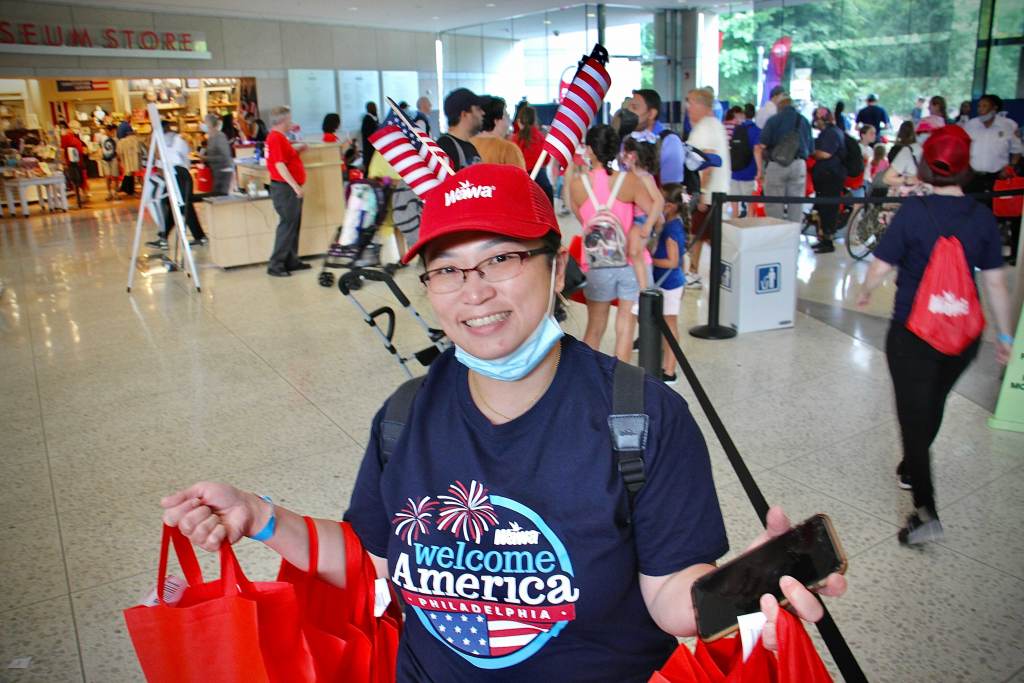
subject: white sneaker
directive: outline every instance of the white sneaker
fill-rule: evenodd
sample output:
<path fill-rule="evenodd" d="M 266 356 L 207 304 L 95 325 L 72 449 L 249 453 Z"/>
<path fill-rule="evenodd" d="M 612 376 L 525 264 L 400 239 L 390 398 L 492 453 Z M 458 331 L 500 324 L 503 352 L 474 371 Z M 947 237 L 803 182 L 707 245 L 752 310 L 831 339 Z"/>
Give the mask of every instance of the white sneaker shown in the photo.
<path fill-rule="evenodd" d="M 688 289 L 699 289 L 703 287 L 702 277 L 696 273 L 687 273 L 686 276 L 686 282 L 685 287 Z"/>

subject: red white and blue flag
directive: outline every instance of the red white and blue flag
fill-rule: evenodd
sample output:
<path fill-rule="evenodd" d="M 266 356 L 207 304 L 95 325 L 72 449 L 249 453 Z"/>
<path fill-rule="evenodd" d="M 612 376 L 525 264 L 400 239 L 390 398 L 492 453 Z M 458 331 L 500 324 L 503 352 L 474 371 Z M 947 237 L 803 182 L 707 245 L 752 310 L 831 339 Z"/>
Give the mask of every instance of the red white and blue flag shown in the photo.
<path fill-rule="evenodd" d="M 456 612 L 438 612 L 424 610 L 424 614 L 429 618 L 437 633 L 451 646 L 468 654 L 484 657 L 500 657 L 520 650 L 534 640 L 539 635 L 552 629 L 553 623 L 523 621 L 489 615 L 471 614 Z"/>
<path fill-rule="evenodd" d="M 447 155 L 441 149 L 436 142 L 420 130 L 407 122 L 393 110 L 385 119 L 379 129 L 368 138 L 371 143 L 417 195 L 421 196 L 438 185 L 451 173 Z"/>
<path fill-rule="evenodd" d="M 575 150 L 602 108 L 604 99 L 611 84 L 611 79 L 605 67 L 608 58 L 606 50 L 598 44 L 591 55 L 582 60 L 574 78 L 560 104 L 548 134 L 545 139 L 543 149 L 556 160 L 562 168 L 566 167 L 572 159 Z"/>

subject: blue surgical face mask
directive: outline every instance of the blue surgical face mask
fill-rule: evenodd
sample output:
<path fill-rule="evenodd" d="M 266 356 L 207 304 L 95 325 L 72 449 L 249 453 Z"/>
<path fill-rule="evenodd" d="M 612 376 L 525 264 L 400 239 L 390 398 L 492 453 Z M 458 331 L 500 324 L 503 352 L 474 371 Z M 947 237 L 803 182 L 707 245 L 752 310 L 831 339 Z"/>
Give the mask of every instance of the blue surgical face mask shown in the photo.
<path fill-rule="evenodd" d="M 555 265 L 553 264 L 550 290 L 551 302 L 547 314 L 527 339 L 516 349 L 507 355 L 496 359 L 479 359 L 456 345 L 455 356 L 457 360 L 468 368 L 488 378 L 503 381 L 518 381 L 530 374 L 565 334 L 552 314 Z"/>

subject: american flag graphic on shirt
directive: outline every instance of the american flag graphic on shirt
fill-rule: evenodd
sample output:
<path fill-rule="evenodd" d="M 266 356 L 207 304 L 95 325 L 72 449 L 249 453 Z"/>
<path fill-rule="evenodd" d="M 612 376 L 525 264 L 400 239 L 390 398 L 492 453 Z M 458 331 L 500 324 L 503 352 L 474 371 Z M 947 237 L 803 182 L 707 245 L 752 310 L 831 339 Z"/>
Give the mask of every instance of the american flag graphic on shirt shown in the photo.
<path fill-rule="evenodd" d="M 553 624 L 549 622 L 533 622 L 473 614 L 425 611 L 425 613 L 448 644 L 464 652 L 479 656 L 496 657 L 515 652 L 527 645 L 539 635 L 550 631 Z"/>
<path fill-rule="evenodd" d="M 411 611 L 408 628 L 423 628 L 442 644 L 476 666 L 490 670 L 512 666 L 532 656 L 576 619 L 576 606 L 580 593 L 567 549 L 548 524 L 534 510 L 513 499 L 493 494 L 482 481 L 453 481 L 443 493 L 410 495 L 392 517 L 393 532 L 404 546 L 391 567 L 391 579 Z"/>

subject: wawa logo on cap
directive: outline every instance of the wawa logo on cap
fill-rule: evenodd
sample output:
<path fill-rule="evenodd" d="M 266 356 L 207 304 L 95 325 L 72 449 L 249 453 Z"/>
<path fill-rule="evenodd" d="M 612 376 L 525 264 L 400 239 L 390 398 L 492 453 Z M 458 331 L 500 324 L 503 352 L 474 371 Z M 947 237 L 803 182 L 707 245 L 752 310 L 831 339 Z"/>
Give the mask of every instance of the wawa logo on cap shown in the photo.
<path fill-rule="evenodd" d="M 445 206 L 448 207 L 460 201 L 469 199 L 488 198 L 493 198 L 496 187 L 492 185 L 473 185 L 468 179 L 460 182 L 458 188 L 445 192 Z"/>

